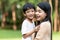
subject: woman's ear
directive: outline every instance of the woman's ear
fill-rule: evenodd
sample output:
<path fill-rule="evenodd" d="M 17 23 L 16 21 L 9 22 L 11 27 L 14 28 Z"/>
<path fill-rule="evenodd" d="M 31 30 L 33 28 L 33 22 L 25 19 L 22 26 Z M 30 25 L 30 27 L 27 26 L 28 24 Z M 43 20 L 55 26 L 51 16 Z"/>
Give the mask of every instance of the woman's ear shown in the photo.
<path fill-rule="evenodd" d="M 45 13 L 45 16 L 47 16 L 47 13 Z"/>

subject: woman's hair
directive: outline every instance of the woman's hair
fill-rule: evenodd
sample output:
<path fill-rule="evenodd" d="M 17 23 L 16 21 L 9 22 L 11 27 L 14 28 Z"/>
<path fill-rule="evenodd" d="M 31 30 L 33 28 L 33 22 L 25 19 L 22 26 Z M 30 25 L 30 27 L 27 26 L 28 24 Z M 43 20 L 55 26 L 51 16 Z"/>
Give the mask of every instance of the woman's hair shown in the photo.
<path fill-rule="evenodd" d="M 45 19 L 44 20 L 44 21 L 48 21 L 48 19 L 51 23 L 51 8 L 49 3 L 47 2 L 42 2 L 36 5 L 41 8 L 47 15 Z"/>

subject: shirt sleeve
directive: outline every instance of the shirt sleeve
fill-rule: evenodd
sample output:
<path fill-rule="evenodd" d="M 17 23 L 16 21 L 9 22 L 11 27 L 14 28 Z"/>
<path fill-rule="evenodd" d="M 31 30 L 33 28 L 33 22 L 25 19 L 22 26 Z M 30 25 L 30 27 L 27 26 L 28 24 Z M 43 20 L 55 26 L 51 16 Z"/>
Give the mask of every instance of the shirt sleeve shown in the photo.
<path fill-rule="evenodd" d="M 21 29 L 22 35 L 26 33 L 27 33 L 28 29 L 27 31 L 27 24 L 28 23 L 24 22 L 22 24 L 22 31 Z"/>
<path fill-rule="evenodd" d="M 42 40 L 43 39 L 45 34 L 47 31 L 48 25 L 46 23 L 43 23 L 40 25 L 40 29 L 37 34 L 35 40 Z"/>

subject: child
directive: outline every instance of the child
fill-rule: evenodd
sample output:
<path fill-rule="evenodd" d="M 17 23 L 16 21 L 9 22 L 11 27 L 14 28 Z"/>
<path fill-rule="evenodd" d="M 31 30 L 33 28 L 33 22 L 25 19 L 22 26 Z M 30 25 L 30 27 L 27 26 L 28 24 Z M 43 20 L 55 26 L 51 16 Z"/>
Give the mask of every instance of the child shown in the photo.
<path fill-rule="evenodd" d="M 34 22 L 32 21 L 34 17 L 34 13 L 35 13 L 35 7 L 31 4 L 30 3 L 27 3 L 23 6 L 23 12 L 24 12 L 24 15 L 26 17 L 25 20 L 23 21 L 23 23 L 22 23 L 22 36 L 23 36 L 22 40 L 32 40 L 32 35 L 35 32 L 35 30 L 38 31 L 36 30 L 37 28 L 34 28 L 35 26 Z M 34 29 L 33 28 L 34 28 Z"/>

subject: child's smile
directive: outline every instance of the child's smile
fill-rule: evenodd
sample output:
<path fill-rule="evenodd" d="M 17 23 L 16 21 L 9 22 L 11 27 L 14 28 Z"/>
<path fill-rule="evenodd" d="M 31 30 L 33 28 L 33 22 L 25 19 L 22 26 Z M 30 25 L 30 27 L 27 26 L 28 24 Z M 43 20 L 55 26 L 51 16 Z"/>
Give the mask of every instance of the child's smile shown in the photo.
<path fill-rule="evenodd" d="M 25 15 L 26 15 L 27 18 L 32 19 L 34 18 L 34 13 L 35 13 L 34 9 L 31 9 L 27 10 Z"/>

